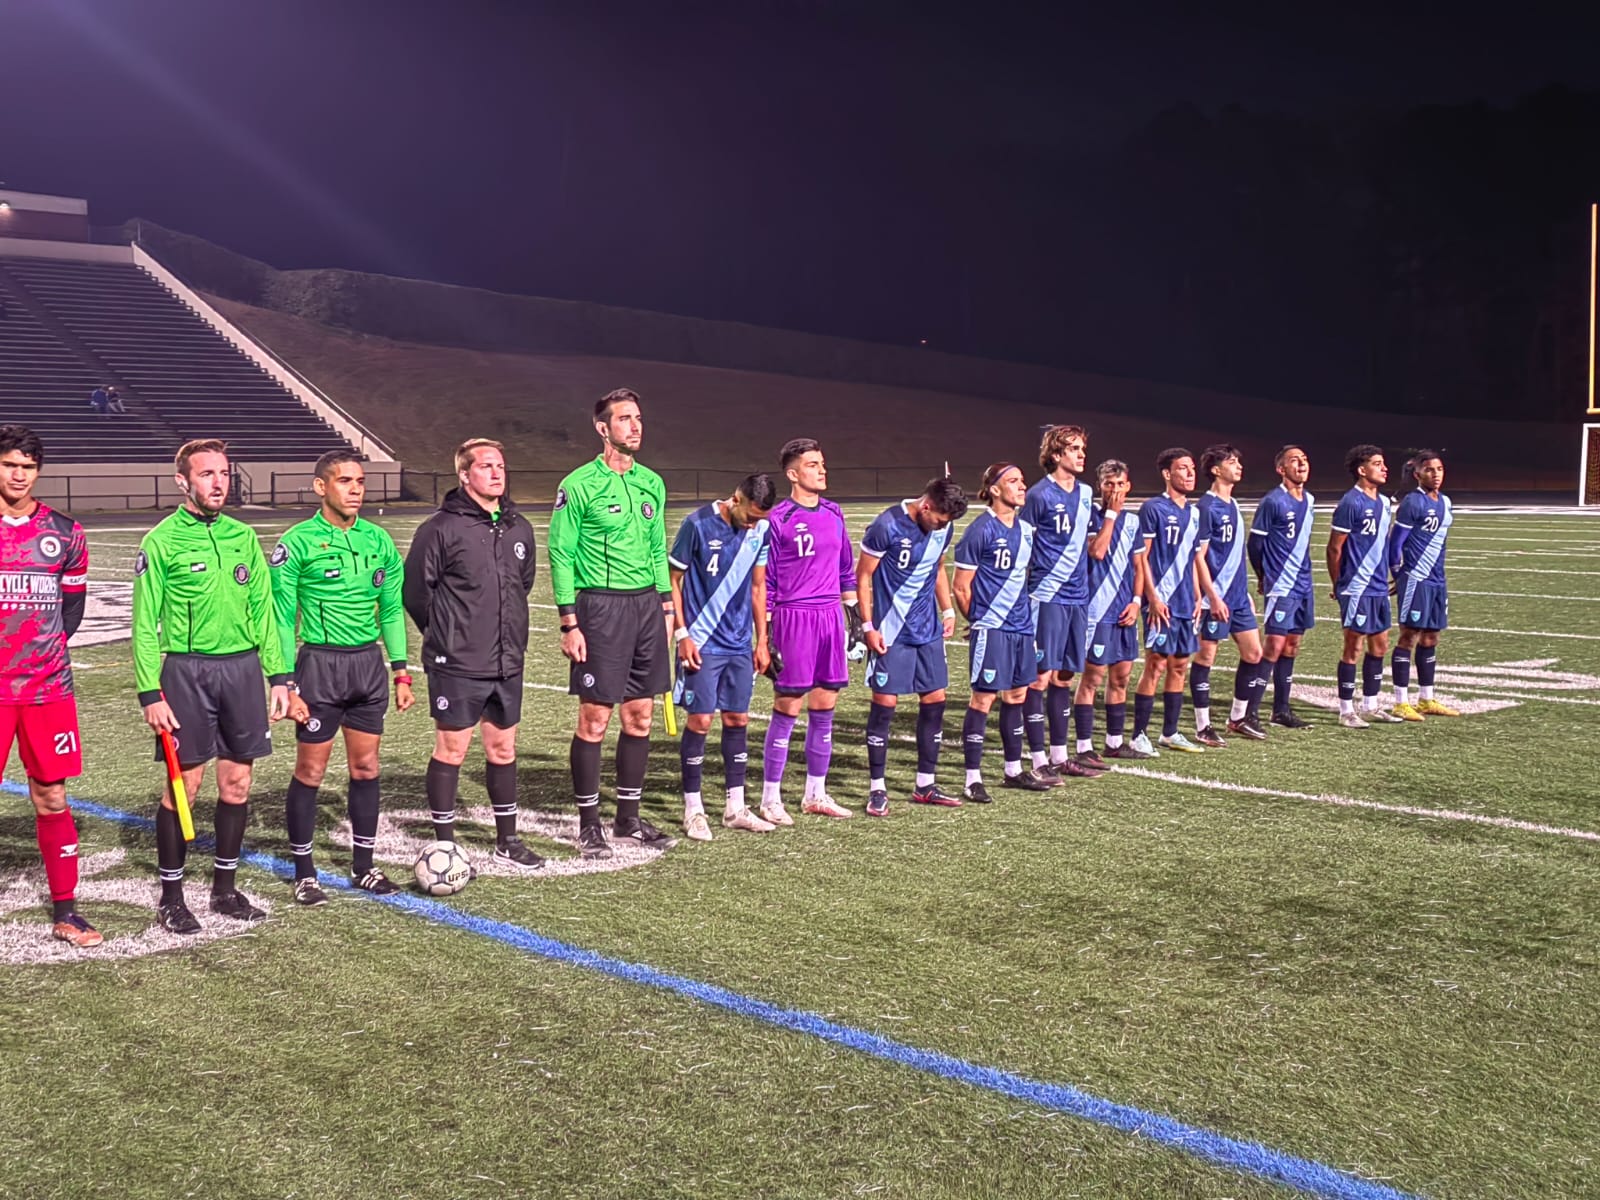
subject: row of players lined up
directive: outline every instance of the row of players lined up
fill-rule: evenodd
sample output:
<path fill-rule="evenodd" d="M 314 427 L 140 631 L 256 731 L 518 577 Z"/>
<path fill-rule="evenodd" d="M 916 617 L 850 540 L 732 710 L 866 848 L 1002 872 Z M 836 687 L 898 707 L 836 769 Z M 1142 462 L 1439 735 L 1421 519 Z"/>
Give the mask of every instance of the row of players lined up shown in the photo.
<path fill-rule="evenodd" d="M 851 816 L 827 791 L 835 700 L 848 681 L 847 643 L 863 647 L 872 702 L 867 731 L 871 816 L 888 813 L 887 737 L 898 695 L 918 694 L 916 802 L 949 806 L 990 800 L 981 771 L 987 716 L 999 701 L 1005 785 L 1037 792 L 1107 768 L 1092 744 L 1096 693 L 1106 686 L 1106 758 L 1154 757 L 1147 731 L 1158 689 L 1163 696 L 1162 748 L 1195 751 L 1224 744 L 1209 720 L 1209 672 L 1219 641 L 1233 637 L 1241 655 L 1229 730 L 1264 739 L 1257 711 L 1269 674 L 1275 681 L 1274 724 L 1302 729 L 1288 702 L 1298 638 L 1313 622 L 1309 464 L 1298 447 L 1279 452 L 1280 485 L 1258 508 L 1248 547 L 1232 490 L 1243 474 L 1237 452 L 1213 446 L 1199 460 L 1211 490 L 1194 504 L 1197 464 L 1187 450 L 1162 453 L 1163 493 L 1131 513 L 1126 465 L 1102 463 L 1095 488 L 1082 481 L 1088 437 L 1073 425 L 1050 429 L 1039 450 L 1045 476 L 1029 488 L 1020 466 L 999 462 L 984 473 L 984 509 L 956 546 L 953 581 L 944 561 L 967 498 L 948 478 L 878 516 L 854 552 L 841 509 L 826 499 L 826 459 L 815 440 L 791 440 L 779 453 L 788 499 L 762 474 L 687 517 L 668 553 L 661 478 L 636 461 L 644 426 L 638 394 L 619 388 L 594 406 L 602 453 L 562 482 L 552 516 L 549 555 L 571 690 L 581 701 L 570 761 L 584 856 L 612 854 L 599 813 L 601 742 L 620 707 L 613 837 L 664 848 L 674 841 L 639 815 L 655 696 L 669 688 L 675 642 L 679 698 L 688 712 L 680 753 L 687 834 L 709 840 L 700 781 L 711 720 L 720 712 L 727 793 L 722 824 L 762 832 L 793 823 L 781 789 L 794 725 L 807 709 L 804 813 Z M 215 757 L 219 794 L 210 911 L 244 921 L 263 915 L 234 885 L 255 759 L 270 754 L 269 721 L 294 719 L 298 754 L 285 805 L 299 903 L 325 903 L 312 860 L 316 802 L 334 736 L 342 730 L 348 756 L 353 886 L 384 895 L 396 887 L 371 861 L 379 810 L 378 757 L 391 673 L 397 712 L 415 703 L 405 662 L 406 612 L 421 630 L 435 743 L 425 779 L 436 838 L 454 842 L 457 780 L 475 727 L 482 733 L 498 860 L 535 871 L 544 861 L 518 838 L 515 746 L 536 554 L 532 528 L 507 496 L 503 447 L 474 438 L 455 453 L 460 484 L 420 528 L 404 563 L 387 532 L 360 519 L 365 479 L 359 459 L 333 452 L 315 470 L 320 512 L 285 533 L 267 564 L 254 531 L 222 513 L 231 471 L 222 442 L 187 442 L 174 461 L 185 504 L 146 535 L 135 564 L 134 644 L 140 701 L 151 730 L 172 735 L 191 794 Z M 82 770 L 66 642 L 81 616 L 88 557 L 80 527 L 31 498 L 44 448 L 27 429 L 0 428 L 5 643 L 0 668 L 3 748 L 17 737 L 34 799 L 59 939 L 92 946 L 100 937 L 74 907 L 76 840 L 63 782 Z M 1436 454 L 1412 462 L 1419 488 L 1403 501 L 1392 539 L 1381 452 L 1360 446 L 1349 457 L 1356 483 L 1336 514 L 1327 557 L 1347 634 L 1340 670 L 1342 725 L 1365 727 L 1353 704 L 1355 667 L 1365 641 L 1364 710 L 1384 720 L 1450 712 L 1431 697 L 1433 649 L 1444 620 L 1442 549 L 1451 518 Z M 944 641 L 954 634 L 957 607 L 969 622 L 971 700 L 962 726 L 966 782 L 959 796 L 936 784 L 947 683 Z M 156 817 L 161 926 L 180 934 L 200 928 L 182 895 L 186 850 L 169 787 Z M 771 676 L 775 693 L 756 811 L 744 801 L 748 719 L 755 672 Z M 1379 705 L 1391 559 L 1407 616 L 1395 661 L 1398 718 Z M 1126 696 L 1142 609 L 1147 651 L 1127 740 Z M 1242 563 L 1248 557 L 1265 598 L 1266 638 L 1260 638 Z M 1195 690 L 1196 741 L 1178 732 L 1186 672 Z M 1414 646 L 1424 690 L 1417 706 L 1405 694 Z"/>

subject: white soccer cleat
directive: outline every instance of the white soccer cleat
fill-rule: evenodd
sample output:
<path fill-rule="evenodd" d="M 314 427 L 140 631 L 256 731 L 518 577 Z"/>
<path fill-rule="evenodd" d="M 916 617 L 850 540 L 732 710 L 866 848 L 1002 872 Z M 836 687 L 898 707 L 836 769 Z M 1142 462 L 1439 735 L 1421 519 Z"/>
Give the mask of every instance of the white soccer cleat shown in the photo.
<path fill-rule="evenodd" d="M 1161 749 L 1189 753 L 1204 753 L 1204 747 L 1191 741 L 1179 731 L 1169 737 L 1163 736 L 1158 739 L 1158 744 Z"/>
<path fill-rule="evenodd" d="M 1385 723 L 1403 723 L 1405 718 L 1398 716 L 1392 711 L 1386 708 L 1380 707 L 1364 710 L 1363 716 L 1370 722 Z"/>
<path fill-rule="evenodd" d="M 1355 712 L 1340 713 L 1338 720 L 1340 726 L 1349 729 L 1368 729 L 1371 725 Z"/>
<path fill-rule="evenodd" d="M 704 812 L 697 811 L 685 817 L 684 826 L 686 836 L 691 840 L 703 842 L 708 842 L 712 840 L 712 834 L 708 821 Z"/>
<path fill-rule="evenodd" d="M 787 811 L 781 801 L 774 800 L 762 804 L 759 809 L 759 817 L 773 826 L 792 826 L 794 823 L 793 819 Z"/>
<path fill-rule="evenodd" d="M 769 832 L 775 829 L 776 823 L 766 820 L 752 812 L 747 806 L 726 810 L 722 818 L 722 824 L 725 828 L 753 832 Z"/>
<path fill-rule="evenodd" d="M 1159 754 L 1146 734 L 1139 734 L 1128 743 L 1134 750 L 1151 758 L 1158 758 Z"/>
<path fill-rule="evenodd" d="M 801 809 L 805 814 L 823 816 L 839 819 L 846 819 L 852 817 L 853 813 L 839 804 L 830 796 L 824 794 L 804 799 Z"/>

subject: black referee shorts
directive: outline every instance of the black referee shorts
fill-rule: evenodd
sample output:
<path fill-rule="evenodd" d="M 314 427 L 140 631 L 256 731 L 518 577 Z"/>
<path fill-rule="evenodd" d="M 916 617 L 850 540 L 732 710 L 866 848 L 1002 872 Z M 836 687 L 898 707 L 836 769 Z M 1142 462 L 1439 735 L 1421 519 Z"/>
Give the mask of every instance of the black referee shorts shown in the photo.
<path fill-rule="evenodd" d="M 295 680 L 311 713 L 308 721 L 296 727 L 297 742 L 320 745 L 333 739 L 341 727 L 381 736 L 388 704 L 387 664 L 381 648 L 376 642 L 363 646 L 302 645 L 295 665 Z"/>
<path fill-rule="evenodd" d="M 669 653 L 661 594 L 652 589 L 625 592 L 594 589 L 577 593 L 576 614 L 587 645 L 587 661 L 571 665 L 569 693 L 591 702 L 612 705 L 628 700 L 649 697 L 666 692 L 671 685 Z"/>
<path fill-rule="evenodd" d="M 231 654 L 215 655 L 168 653 L 161 670 L 161 689 L 181 728 L 173 735 L 180 765 L 186 768 L 201 765 L 216 757 L 244 763 L 271 755 L 272 747 L 262 668 L 255 649 Z M 158 737 L 155 754 L 158 762 L 163 756 Z"/>
<path fill-rule="evenodd" d="M 484 719 L 501 728 L 510 728 L 520 723 L 523 695 L 523 681 L 521 675 L 495 679 L 470 678 L 431 671 L 427 674 L 430 710 L 437 726 L 443 729 L 455 730 L 470 729 Z"/>

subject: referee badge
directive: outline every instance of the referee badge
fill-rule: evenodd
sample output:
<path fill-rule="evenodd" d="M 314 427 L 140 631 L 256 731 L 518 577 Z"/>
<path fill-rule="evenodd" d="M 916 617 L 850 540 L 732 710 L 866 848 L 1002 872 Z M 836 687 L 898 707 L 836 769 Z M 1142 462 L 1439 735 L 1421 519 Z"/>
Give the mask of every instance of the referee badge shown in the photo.
<path fill-rule="evenodd" d="M 141 550 L 137 553 L 134 564 L 134 572 L 136 576 L 142 576 L 147 570 L 149 565 L 148 558 L 145 552 Z"/>
<path fill-rule="evenodd" d="M 289 550 L 287 544 L 280 542 L 274 550 L 269 560 L 269 565 L 275 567 L 280 566 L 287 562 L 289 557 Z"/>
<path fill-rule="evenodd" d="M 558 510 L 562 508 L 567 504 L 568 498 L 566 491 L 564 487 L 558 487 L 555 498 L 554 509 Z"/>
<path fill-rule="evenodd" d="M 233 576 L 238 584 L 243 585 L 247 584 L 250 578 L 250 571 L 248 565 L 241 563 L 234 568 Z"/>
<path fill-rule="evenodd" d="M 641 513 L 646 520 L 653 519 L 656 510 L 653 504 L 648 500 L 641 503 Z"/>
<path fill-rule="evenodd" d="M 372 586 L 375 588 L 382 588 L 386 575 L 385 568 L 377 568 L 372 575 Z"/>

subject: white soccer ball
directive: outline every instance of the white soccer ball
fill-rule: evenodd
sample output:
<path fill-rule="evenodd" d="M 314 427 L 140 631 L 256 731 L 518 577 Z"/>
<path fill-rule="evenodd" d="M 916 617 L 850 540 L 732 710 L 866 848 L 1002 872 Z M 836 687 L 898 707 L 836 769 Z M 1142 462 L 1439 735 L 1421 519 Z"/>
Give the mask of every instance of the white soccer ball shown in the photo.
<path fill-rule="evenodd" d="M 434 841 L 423 847 L 414 865 L 414 875 L 421 890 L 428 895 L 445 896 L 460 892 L 470 879 L 471 868 L 465 853 L 454 841 Z"/>

